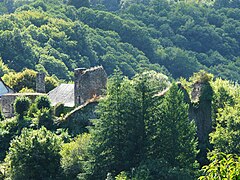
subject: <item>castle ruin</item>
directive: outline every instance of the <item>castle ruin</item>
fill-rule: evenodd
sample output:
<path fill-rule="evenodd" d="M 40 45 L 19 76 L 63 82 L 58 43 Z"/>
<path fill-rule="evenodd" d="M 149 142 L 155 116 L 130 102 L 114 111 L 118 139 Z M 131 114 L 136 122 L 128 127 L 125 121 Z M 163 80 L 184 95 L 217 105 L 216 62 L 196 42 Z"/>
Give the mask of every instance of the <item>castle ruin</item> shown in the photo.
<path fill-rule="evenodd" d="M 79 68 L 75 69 L 74 74 L 74 84 L 61 84 L 57 87 L 48 93 L 48 95 L 54 107 L 56 104 L 63 103 L 65 107 L 76 107 L 83 104 L 88 100 L 98 96 L 101 96 L 106 88 L 107 79 L 107 75 L 105 71 L 102 66 L 96 66 L 98 67 L 93 67 L 89 69 L 83 68 Z"/>
<path fill-rule="evenodd" d="M 90 99 L 96 96 L 96 97 L 102 95 L 104 90 L 106 89 L 107 77 L 107 75 L 105 71 L 102 66 L 99 66 L 95 67 L 88 69 L 81 68 L 75 69 L 74 74 L 75 78 L 74 83 L 74 98 L 75 106 L 81 105 L 89 99 Z"/>
<path fill-rule="evenodd" d="M 76 107 L 83 104 L 88 100 L 96 97 L 101 96 L 106 88 L 107 79 L 107 75 L 105 71 L 102 66 L 96 66 L 98 67 L 93 67 L 89 69 L 81 68 L 75 69 L 74 74 L 74 84 L 61 84 L 47 94 L 45 94 L 45 74 L 41 72 L 38 73 L 36 79 L 36 93 L 13 93 L 3 94 L 0 101 L 3 114 L 6 118 L 10 118 L 14 116 L 14 103 L 15 99 L 19 96 L 24 96 L 29 97 L 33 102 L 37 96 L 43 95 L 47 95 L 50 99 L 53 107 L 54 106 L 59 103 L 63 103 L 65 107 Z"/>
<path fill-rule="evenodd" d="M 41 93 L 45 93 L 45 73 L 43 72 L 39 72 L 37 73 L 36 82 L 36 92 Z"/>

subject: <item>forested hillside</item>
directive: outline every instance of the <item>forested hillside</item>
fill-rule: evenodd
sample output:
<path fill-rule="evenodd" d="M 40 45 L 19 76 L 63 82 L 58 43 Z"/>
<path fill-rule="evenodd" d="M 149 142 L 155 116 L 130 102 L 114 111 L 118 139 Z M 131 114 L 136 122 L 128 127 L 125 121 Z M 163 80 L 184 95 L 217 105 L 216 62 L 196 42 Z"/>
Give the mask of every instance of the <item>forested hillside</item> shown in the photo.
<path fill-rule="evenodd" d="M 177 2 L 162 0 L 140 1 L 121 0 L 100 1 L 75 0 L 71 1 L 55 0 L 48 1 L 44 0 L 33 1 L 29 0 L 5 0 L 1 2 L 0 33 L 0 49 L 2 61 L 11 69 L 18 72 L 25 68 L 47 71 L 49 75 L 55 74 L 58 78 L 68 80 L 72 79 L 72 70 L 77 67 L 88 67 L 100 64 L 104 66 L 108 74 L 112 73 L 114 69 L 118 66 L 124 74 L 130 77 L 144 69 L 162 72 L 175 78 L 191 76 L 195 72 L 204 69 L 222 78 L 235 81 L 239 81 L 239 72 L 240 61 L 239 57 L 240 39 L 240 12 L 238 2 L 218 0 L 214 3 Z"/>

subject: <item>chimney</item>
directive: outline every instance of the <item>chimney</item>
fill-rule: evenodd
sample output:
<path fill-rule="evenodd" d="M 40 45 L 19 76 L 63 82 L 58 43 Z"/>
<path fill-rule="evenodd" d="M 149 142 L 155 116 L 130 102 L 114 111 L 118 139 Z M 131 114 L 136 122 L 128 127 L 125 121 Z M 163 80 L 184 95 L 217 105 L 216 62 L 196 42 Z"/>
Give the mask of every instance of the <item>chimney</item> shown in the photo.
<path fill-rule="evenodd" d="M 45 73 L 43 72 L 39 72 L 37 73 L 36 82 L 36 92 L 41 93 L 45 93 Z"/>
<path fill-rule="evenodd" d="M 81 84 L 80 83 L 81 77 L 84 72 L 87 69 L 85 68 L 78 68 L 74 70 L 74 98 L 75 106 L 79 105 L 83 103 L 83 99 L 81 98 L 80 91 L 81 87 L 80 86 Z"/>

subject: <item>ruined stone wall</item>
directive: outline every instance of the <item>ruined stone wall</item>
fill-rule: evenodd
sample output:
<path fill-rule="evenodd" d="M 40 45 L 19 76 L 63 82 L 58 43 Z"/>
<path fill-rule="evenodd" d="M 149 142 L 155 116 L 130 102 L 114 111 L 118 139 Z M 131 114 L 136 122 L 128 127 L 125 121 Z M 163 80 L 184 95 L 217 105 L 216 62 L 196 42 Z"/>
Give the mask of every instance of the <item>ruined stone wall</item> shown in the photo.
<path fill-rule="evenodd" d="M 190 119 L 194 119 L 197 127 L 197 134 L 199 143 L 199 147 L 200 151 L 199 157 L 204 157 L 206 158 L 199 159 L 200 164 L 203 165 L 207 163 L 207 151 L 212 148 L 211 147 L 209 141 L 209 135 L 212 130 L 212 103 L 213 91 L 211 86 L 209 82 L 199 83 L 201 82 L 195 82 L 197 83 L 193 84 L 193 88 L 191 93 L 191 97 L 192 103 L 190 104 L 189 113 L 189 117 Z"/>
<path fill-rule="evenodd" d="M 45 93 L 45 73 L 41 72 L 38 72 L 36 78 L 36 92 L 41 93 Z"/>
<path fill-rule="evenodd" d="M 92 101 L 88 102 L 83 105 L 77 107 L 72 111 L 67 114 L 63 119 L 64 120 L 58 121 L 60 122 L 59 125 L 60 128 L 66 128 L 68 129 L 68 133 L 74 136 L 78 134 L 80 134 L 84 132 L 88 132 L 88 131 L 87 127 L 91 125 L 91 119 L 97 119 L 96 108 L 98 104 L 98 101 Z"/>
<path fill-rule="evenodd" d="M 189 114 L 191 118 L 195 119 L 197 126 L 197 130 L 199 141 L 203 142 L 207 140 L 208 140 L 208 135 L 212 130 L 212 119 L 211 115 L 212 109 L 212 98 L 213 94 L 212 89 L 209 83 L 196 83 L 193 85 L 193 89 L 191 93 L 192 105 L 190 108 L 190 112 Z"/>
<path fill-rule="evenodd" d="M 41 95 L 45 95 L 46 94 L 38 93 L 15 93 L 11 94 L 6 94 L 2 96 L 0 101 L 2 112 L 5 118 L 9 118 L 14 117 L 15 113 L 14 115 L 14 103 L 16 98 L 20 96 L 25 96 L 29 98 L 32 102 L 35 101 L 36 97 Z"/>
<path fill-rule="evenodd" d="M 3 95 L 1 98 L 1 106 L 2 110 L 1 108 L 3 114 L 5 118 L 10 118 L 14 116 L 14 102 L 16 98 L 15 96 L 9 96 Z"/>
<path fill-rule="evenodd" d="M 104 91 L 106 88 L 107 79 L 107 75 L 105 71 L 102 66 L 99 66 L 95 67 L 88 69 L 79 68 L 75 70 L 75 83 L 74 92 L 75 106 L 81 105 L 82 104 L 93 97 L 102 95 Z"/>
<path fill-rule="evenodd" d="M 195 82 L 192 86 L 192 90 L 190 94 L 190 96 L 187 92 L 183 86 L 179 83 L 178 82 L 178 87 L 184 94 L 184 98 L 185 102 L 189 104 L 189 118 L 190 120 L 194 120 L 197 128 L 198 146 L 198 147 L 200 151 L 198 155 L 198 163 L 199 161 L 201 165 L 203 165 L 207 164 L 207 153 L 210 148 L 211 150 L 211 146 L 209 142 L 209 134 L 212 130 L 212 103 L 213 91 L 211 86 L 209 82 L 207 81 L 205 82 Z"/>

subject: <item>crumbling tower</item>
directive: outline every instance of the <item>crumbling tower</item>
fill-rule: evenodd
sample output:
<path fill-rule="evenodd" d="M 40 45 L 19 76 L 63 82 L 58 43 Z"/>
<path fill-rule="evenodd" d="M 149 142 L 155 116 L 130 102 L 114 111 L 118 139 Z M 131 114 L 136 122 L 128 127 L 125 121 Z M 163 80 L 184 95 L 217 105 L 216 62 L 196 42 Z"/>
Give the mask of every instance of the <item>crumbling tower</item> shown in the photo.
<path fill-rule="evenodd" d="M 201 165 L 205 165 L 207 162 L 207 158 L 206 160 L 208 150 L 210 150 L 211 146 L 209 142 L 209 134 L 212 130 L 212 105 L 213 91 L 211 86 L 209 82 L 207 81 L 198 81 L 193 84 L 193 89 L 191 93 L 191 98 L 192 102 L 190 106 L 189 113 L 189 115 L 190 119 L 194 119 L 196 123 L 197 129 L 197 133 L 199 144 L 200 154 L 199 152 L 199 157 L 206 157 L 198 160 L 199 161 Z"/>
<path fill-rule="evenodd" d="M 43 72 L 39 72 L 37 73 L 36 82 L 36 92 L 41 93 L 45 93 L 45 73 Z"/>
<path fill-rule="evenodd" d="M 103 94 L 104 89 L 106 89 L 107 77 L 107 75 L 105 71 L 102 66 L 96 66 L 98 67 L 89 68 L 91 69 L 79 68 L 75 69 L 74 74 L 74 84 L 75 82 L 74 89 L 74 97 L 75 107 L 84 103 L 95 96 L 99 96 Z"/>

